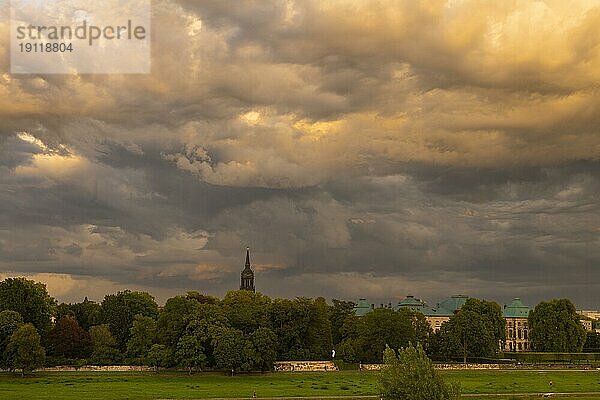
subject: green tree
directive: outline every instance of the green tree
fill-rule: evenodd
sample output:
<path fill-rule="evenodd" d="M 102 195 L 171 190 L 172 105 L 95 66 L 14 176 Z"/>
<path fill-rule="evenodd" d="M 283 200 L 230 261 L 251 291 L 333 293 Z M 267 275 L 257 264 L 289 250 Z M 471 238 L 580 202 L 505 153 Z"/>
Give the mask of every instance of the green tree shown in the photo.
<path fill-rule="evenodd" d="M 83 302 L 77 303 L 61 303 L 57 309 L 57 318 L 59 319 L 65 316 L 70 315 L 76 319 L 78 323 L 84 330 L 89 331 L 90 327 L 100 324 L 101 320 L 101 305 L 95 302 L 88 300 L 86 296 Z"/>
<path fill-rule="evenodd" d="M 273 366 L 277 356 L 276 351 L 277 338 L 274 332 L 268 328 L 262 327 L 254 331 L 250 336 L 253 345 L 256 352 L 256 364 L 254 367 L 263 371 L 269 371 L 273 370 Z"/>
<path fill-rule="evenodd" d="M 251 291 L 243 290 L 229 291 L 221 302 L 226 317 L 232 327 L 248 334 L 262 326 L 268 323 L 267 314 L 268 307 L 271 301 L 270 298 L 260 293 L 255 293 Z"/>
<path fill-rule="evenodd" d="M 398 315 L 394 310 L 386 308 L 379 308 L 368 313 L 362 317 L 359 339 L 360 348 L 359 353 L 362 362 L 381 362 L 383 353 L 387 346 L 397 349 L 403 347 L 405 338 L 408 332 L 408 323 L 403 323 L 399 320 Z"/>
<path fill-rule="evenodd" d="M 500 343 L 505 340 L 505 323 L 500 306 L 494 302 L 490 302 L 473 298 L 469 298 L 457 313 L 450 317 L 449 321 L 443 324 L 437 337 L 436 344 L 438 354 L 443 358 L 462 357 L 465 364 L 468 357 L 491 358 L 496 357 L 500 350 Z"/>
<path fill-rule="evenodd" d="M 88 332 L 81 328 L 74 317 L 67 315 L 59 319 L 50 331 L 48 339 L 49 349 L 49 355 L 74 359 L 72 358 L 84 358 L 89 356 L 91 352 L 91 340 Z"/>
<path fill-rule="evenodd" d="M 214 366 L 216 363 L 214 359 L 214 345 L 217 343 L 215 339 L 219 336 L 223 329 L 230 328 L 226 319 L 217 310 L 213 313 L 209 313 L 209 312 L 197 315 L 188 325 L 183 336 L 188 335 L 193 335 L 202 347 L 203 351 L 206 356 L 206 365 Z M 209 308 L 219 307 L 218 306 L 205 304 Z"/>
<path fill-rule="evenodd" d="M 425 318 L 418 316 L 416 312 L 406 309 L 402 309 L 398 311 L 388 308 L 378 308 L 360 318 L 358 328 L 358 334 L 356 338 L 352 343 L 357 347 L 354 352 L 362 362 L 381 362 L 383 352 L 387 346 L 394 348 L 401 348 L 407 346 L 411 341 L 423 345 L 427 343 L 428 331 L 421 321 Z M 349 349 L 344 348 L 343 352 L 348 353 Z"/>
<path fill-rule="evenodd" d="M 119 347 L 122 351 L 126 351 L 126 346 L 131 334 L 131 328 L 136 315 L 140 315 L 149 317 L 156 319 L 158 315 L 158 306 L 155 301 L 153 296 L 145 292 L 134 292 L 128 290 L 105 296 L 101 306 L 101 318 L 104 323 L 108 324 L 111 331 L 117 342 Z"/>
<path fill-rule="evenodd" d="M 309 301 L 305 299 L 298 299 L 294 300 L 284 299 L 274 299 L 269 308 L 268 313 L 271 326 L 278 339 L 277 346 L 277 358 L 280 360 L 287 360 L 310 359 L 310 352 L 307 341 L 308 326 L 310 321 Z"/>
<path fill-rule="evenodd" d="M 137 314 L 134 318 L 133 324 L 130 333 L 130 338 L 127 344 L 127 356 L 135 358 L 141 359 L 145 358 L 152 345 L 155 337 L 156 325 L 153 318 Z"/>
<path fill-rule="evenodd" d="M 548 302 L 541 302 L 530 312 L 528 320 L 531 343 L 535 351 L 550 352 L 581 352 L 586 339 L 586 332 L 580 321 L 580 317 L 571 301 L 567 299 L 555 299 Z"/>
<path fill-rule="evenodd" d="M 438 354 L 442 358 L 449 358 L 462 357 L 465 364 L 467 357 L 495 357 L 499 350 L 500 342 L 504 340 L 504 322 L 500 308 L 497 304 L 476 299 L 469 299 L 457 314 L 451 317 L 449 321 L 443 324 L 435 340 Z"/>
<path fill-rule="evenodd" d="M 333 347 L 331 324 L 329 317 L 329 308 L 324 297 L 319 297 L 312 301 L 311 301 L 308 331 L 308 347 L 309 347 L 312 359 L 326 359 L 330 358 Z"/>
<path fill-rule="evenodd" d="M 23 319 L 19 313 L 11 310 L 5 310 L 0 313 L 0 369 L 7 369 L 11 368 L 11 362 L 7 348 L 11 336 L 23 323 Z"/>
<path fill-rule="evenodd" d="M 89 331 L 92 343 L 93 348 L 95 349 L 99 347 L 116 347 L 117 343 L 109 328 L 107 324 L 92 326 Z"/>
<path fill-rule="evenodd" d="M 193 300 L 201 304 L 210 304 L 214 305 L 219 303 L 219 299 L 215 297 L 207 295 L 205 295 L 196 291 L 188 291 L 186 294 L 185 298 L 189 300 Z"/>
<path fill-rule="evenodd" d="M 45 351 L 41 344 L 40 336 L 33 324 L 29 323 L 20 326 L 10 337 L 7 349 L 11 359 L 11 369 L 15 370 L 20 369 L 23 375 L 34 370 L 39 367 L 43 366 L 45 358 Z"/>
<path fill-rule="evenodd" d="M 378 376 L 378 388 L 384 400 L 448 400 L 458 398 L 461 393 L 456 385 L 449 385 L 445 383 L 420 345 L 416 347 L 409 345 L 408 347 L 400 350 L 398 357 L 393 350 L 387 347 L 383 355 L 384 365 Z"/>
<path fill-rule="evenodd" d="M 427 352 L 429 344 L 430 338 L 433 333 L 431 326 L 425 317 L 421 312 L 406 308 L 402 308 L 396 312 L 398 312 L 400 320 L 409 321 L 408 337 L 406 339 L 410 343 L 421 345 Z"/>
<path fill-rule="evenodd" d="M 187 368 L 189 373 L 191 374 L 194 368 L 202 368 L 206 362 L 206 356 L 200 338 L 193 334 L 184 334 L 179 340 L 176 348 L 175 357 L 176 360 L 179 365 Z"/>
<path fill-rule="evenodd" d="M 253 369 L 258 363 L 258 358 L 251 341 L 246 338 L 243 332 L 234 328 L 222 328 L 214 335 L 213 342 L 213 352 L 215 363 L 217 368 L 228 371 L 232 370 L 236 370 L 248 371 Z"/>
<path fill-rule="evenodd" d="M 360 332 L 362 328 L 362 318 L 355 315 L 351 315 L 345 320 L 340 329 L 341 342 L 337 346 L 336 357 L 337 357 L 347 362 L 354 363 L 359 363 L 361 360 L 361 345 Z"/>
<path fill-rule="evenodd" d="M 173 354 L 171 350 L 167 346 L 158 344 L 154 344 L 150 349 L 147 356 L 147 360 L 149 365 L 153 367 L 157 371 L 162 368 L 170 367 L 173 363 Z"/>
<path fill-rule="evenodd" d="M 44 284 L 35 282 L 22 277 L 17 278 L 8 278 L 0 283 L 0 311 L 5 310 L 10 310 L 18 312 L 23 318 L 24 322 L 33 324 L 40 333 L 44 335 L 48 332 L 51 326 L 51 318 L 54 314 L 55 310 L 55 301 L 49 295 Z"/>
<path fill-rule="evenodd" d="M 345 301 L 336 299 L 332 299 L 332 304 L 329 308 L 329 318 L 331 326 L 332 338 L 334 346 L 339 344 L 343 338 L 343 327 L 346 321 L 354 316 L 354 308 L 356 303 L 349 301 Z"/>
<path fill-rule="evenodd" d="M 277 358 L 283 360 L 303 359 L 310 360 L 328 358 L 333 347 L 330 322 L 328 316 L 328 307 L 324 299 L 320 298 L 315 300 L 306 298 L 298 298 L 293 300 L 283 299 L 276 299 L 270 305 L 268 311 L 269 325 L 278 338 L 277 347 Z"/>
<path fill-rule="evenodd" d="M 450 333 L 448 330 L 448 324 L 443 322 L 439 330 L 432 333 L 429 339 L 429 346 L 427 352 L 428 356 L 435 360 L 448 360 L 453 358 L 457 355 L 454 353 L 458 352 L 458 344 L 453 341 Z"/>
<path fill-rule="evenodd" d="M 157 321 L 156 331 L 158 341 L 174 349 L 191 320 L 199 316 L 203 305 L 194 298 L 189 298 L 185 296 L 176 296 L 167 300 L 165 305 L 161 311 Z"/>
<path fill-rule="evenodd" d="M 120 351 L 116 348 L 117 344 L 116 340 L 110 331 L 108 325 L 97 325 L 90 328 L 89 333 L 91 338 L 93 353 L 92 351 L 91 362 L 97 365 L 111 365 L 120 362 L 122 357 Z"/>

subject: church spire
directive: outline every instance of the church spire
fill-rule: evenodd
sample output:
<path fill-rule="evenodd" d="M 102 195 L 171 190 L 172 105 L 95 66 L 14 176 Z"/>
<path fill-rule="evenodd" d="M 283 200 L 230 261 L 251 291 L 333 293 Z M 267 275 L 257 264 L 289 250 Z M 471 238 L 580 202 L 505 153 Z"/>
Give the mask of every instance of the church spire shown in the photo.
<path fill-rule="evenodd" d="M 254 273 L 251 268 L 249 252 L 249 246 L 246 249 L 246 259 L 245 266 L 241 273 L 241 277 L 240 290 L 244 290 L 255 291 L 254 278 Z"/>

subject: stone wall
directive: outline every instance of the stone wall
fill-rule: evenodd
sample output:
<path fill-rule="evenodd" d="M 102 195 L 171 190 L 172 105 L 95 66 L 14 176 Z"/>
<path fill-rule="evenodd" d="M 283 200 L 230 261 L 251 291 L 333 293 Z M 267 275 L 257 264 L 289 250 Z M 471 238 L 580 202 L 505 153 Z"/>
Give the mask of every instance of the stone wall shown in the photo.
<path fill-rule="evenodd" d="M 360 364 L 358 368 L 362 371 L 376 371 L 380 370 L 383 364 Z"/>
<path fill-rule="evenodd" d="M 338 369 L 334 363 L 330 361 L 285 361 L 281 362 L 274 362 L 274 371 L 291 371 L 295 372 L 310 371 L 337 371 Z"/>
<path fill-rule="evenodd" d="M 496 370 L 501 368 L 501 364 L 470 364 L 472 363 L 462 364 L 457 363 L 453 364 L 434 364 L 435 369 L 448 370 Z"/>
<path fill-rule="evenodd" d="M 95 372 L 140 372 L 151 371 L 155 370 L 151 367 L 141 366 L 124 366 L 115 365 L 111 366 L 83 366 L 76 369 L 75 367 L 67 366 L 49 367 L 40 369 L 47 372 L 72 372 L 76 371 Z"/>
<path fill-rule="evenodd" d="M 500 364 L 461 364 L 455 363 L 457 364 L 434 364 L 435 369 L 448 370 L 464 370 L 462 369 L 471 370 L 482 370 L 499 369 L 501 368 Z M 360 370 L 365 371 L 376 371 L 380 370 L 383 364 L 360 364 Z"/>

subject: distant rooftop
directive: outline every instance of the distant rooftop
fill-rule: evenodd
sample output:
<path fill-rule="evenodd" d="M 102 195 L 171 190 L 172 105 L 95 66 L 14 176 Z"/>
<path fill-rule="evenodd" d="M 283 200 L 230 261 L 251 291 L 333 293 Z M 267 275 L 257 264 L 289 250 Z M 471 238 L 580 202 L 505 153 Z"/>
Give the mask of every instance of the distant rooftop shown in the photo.
<path fill-rule="evenodd" d="M 423 300 L 413 297 L 415 296 L 409 295 L 404 299 L 399 302 L 397 308 L 406 308 L 417 309 L 419 310 L 423 308 L 427 307 L 427 305 Z"/>
<path fill-rule="evenodd" d="M 362 316 L 372 310 L 372 308 L 365 298 L 360 298 L 354 310 L 356 315 L 358 316 Z"/>
<path fill-rule="evenodd" d="M 454 295 L 442 301 L 432 308 L 423 300 L 412 295 L 408 295 L 403 299 L 399 301 L 395 309 L 408 308 L 412 310 L 421 312 L 426 316 L 452 316 L 462 307 L 468 298 L 468 296 L 462 295 Z M 368 303 L 366 299 L 361 298 L 355 308 L 356 315 L 361 316 L 367 313 L 373 309 L 373 306 Z"/>
<path fill-rule="evenodd" d="M 454 295 L 444 300 L 439 303 L 436 308 L 440 310 L 444 310 L 448 312 L 448 315 L 453 315 L 464 305 L 466 301 L 469 297 L 464 295 Z"/>
<path fill-rule="evenodd" d="M 514 298 L 512 302 L 508 305 L 504 305 L 503 314 L 505 318 L 527 318 L 529 314 L 530 308 L 522 303 L 521 298 Z"/>
<path fill-rule="evenodd" d="M 404 299 L 400 300 L 394 309 L 408 308 L 415 311 L 419 311 L 426 316 L 431 317 L 449 317 L 455 314 L 466 302 L 469 296 L 463 295 L 454 295 L 439 302 L 435 307 L 431 307 L 423 300 L 412 295 L 408 295 Z M 506 318 L 528 318 L 530 307 L 524 305 L 520 298 L 514 298 L 510 304 L 504 306 L 502 315 Z M 362 316 L 375 309 L 374 305 L 369 303 L 365 298 L 361 298 L 354 309 L 356 316 Z"/>

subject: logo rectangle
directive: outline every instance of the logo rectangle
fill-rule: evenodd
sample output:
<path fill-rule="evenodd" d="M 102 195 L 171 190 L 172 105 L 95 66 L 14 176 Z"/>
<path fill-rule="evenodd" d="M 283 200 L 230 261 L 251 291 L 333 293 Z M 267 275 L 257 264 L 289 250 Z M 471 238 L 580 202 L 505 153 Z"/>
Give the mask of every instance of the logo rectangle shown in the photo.
<path fill-rule="evenodd" d="M 11 0 L 11 73 L 18 74 L 40 73 L 47 74 L 118 73 L 149 73 L 151 60 L 151 0 L 104 0 L 100 1 L 78 0 Z"/>

